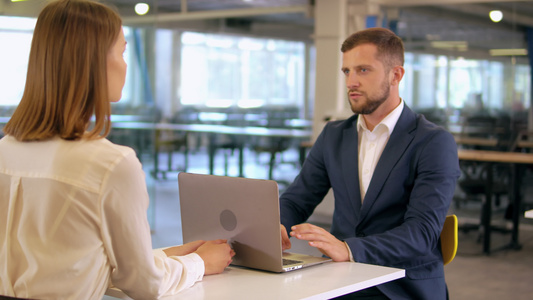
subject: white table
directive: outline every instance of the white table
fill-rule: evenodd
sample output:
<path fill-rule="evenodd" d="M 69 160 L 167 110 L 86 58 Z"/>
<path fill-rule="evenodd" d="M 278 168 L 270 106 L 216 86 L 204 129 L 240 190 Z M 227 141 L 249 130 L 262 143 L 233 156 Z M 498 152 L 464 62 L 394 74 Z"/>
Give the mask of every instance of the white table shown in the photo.
<path fill-rule="evenodd" d="M 533 209 L 531 210 L 529 210 L 525 212 L 525 217 L 528 218 L 533 218 Z"/>
<path fill-rule="evenodd" d="M 405 277 L 405 270 L 359 263 L 343 262 L 329 262 L 323 264 L 286 273 L 274 273 L 229 266 L 222 274 L 205 276 L 202 281 L 198 282 L 193 286 L 172 297 L 172 299 L 215 299 L 219 300 L 228 299 L 254 299 L 258 300 L 265 299 L 328 299 Z M 108 289 L 106 295 L 124 299 L 130 299 L 118 289 Z"/>

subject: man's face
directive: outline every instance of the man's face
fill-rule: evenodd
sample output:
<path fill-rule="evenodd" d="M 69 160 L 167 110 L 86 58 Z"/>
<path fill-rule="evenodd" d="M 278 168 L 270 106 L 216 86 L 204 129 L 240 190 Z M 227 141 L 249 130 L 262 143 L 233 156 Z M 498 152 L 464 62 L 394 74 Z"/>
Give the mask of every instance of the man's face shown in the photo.
<path fill-rule="evenodd" d="M 377 48 L 374 44 L 362 44 L 344 53 L 342 61 L 342 70 L 345 76 L 346 86 L 348 90 L 348 98 L 352 111 L 357 114 L 371 114 L 389 98 L 390 90 L 389 72 L 385 68 L 382 62 L 376 58 Z"/>

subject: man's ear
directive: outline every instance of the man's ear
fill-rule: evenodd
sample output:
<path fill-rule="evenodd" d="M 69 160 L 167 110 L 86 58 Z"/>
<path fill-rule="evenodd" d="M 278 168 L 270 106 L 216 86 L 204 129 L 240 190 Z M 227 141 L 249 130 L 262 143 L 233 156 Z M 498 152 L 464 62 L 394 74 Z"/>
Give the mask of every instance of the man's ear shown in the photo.
<path fill-rule="evenodd" d="M 401 66 L 395 66 L 390 70 L 391 79 L 390 81 L 391 85 L 399 85 L 399 84 L 403 77 L 405 73 L 405 69 Z"/>

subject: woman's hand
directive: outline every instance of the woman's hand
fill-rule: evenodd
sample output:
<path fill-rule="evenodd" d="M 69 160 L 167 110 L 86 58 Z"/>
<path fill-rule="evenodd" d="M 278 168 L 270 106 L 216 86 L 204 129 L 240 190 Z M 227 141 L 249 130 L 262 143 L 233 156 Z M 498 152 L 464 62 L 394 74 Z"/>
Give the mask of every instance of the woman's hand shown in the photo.
<path fill-rule="evenodd" d="M 220 239 L 218 240 L 208 241 L 201 245 L 195 252 L 203 259 L 205 267 L 205 275 L 217 274 L 223 272 L 226 267 L 232 262 L 232 258 L 235 254 L 234 250 L 231 248 L 227 242 L 227 240 Z"/>

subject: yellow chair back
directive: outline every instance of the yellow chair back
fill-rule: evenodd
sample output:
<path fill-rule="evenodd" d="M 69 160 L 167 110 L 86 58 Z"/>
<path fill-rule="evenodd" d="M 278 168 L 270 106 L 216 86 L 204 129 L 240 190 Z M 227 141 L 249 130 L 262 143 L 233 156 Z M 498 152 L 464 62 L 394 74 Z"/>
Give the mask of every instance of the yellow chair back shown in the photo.
<path fill-rule="evenodd" d="M 450 263 L 454 258 L 457 252 L 458 246 L 458 223 L 456 215 L 448 215 L 445 220 L 445 222 L 440 236 L 442 253 L 444 265 Z"/>

